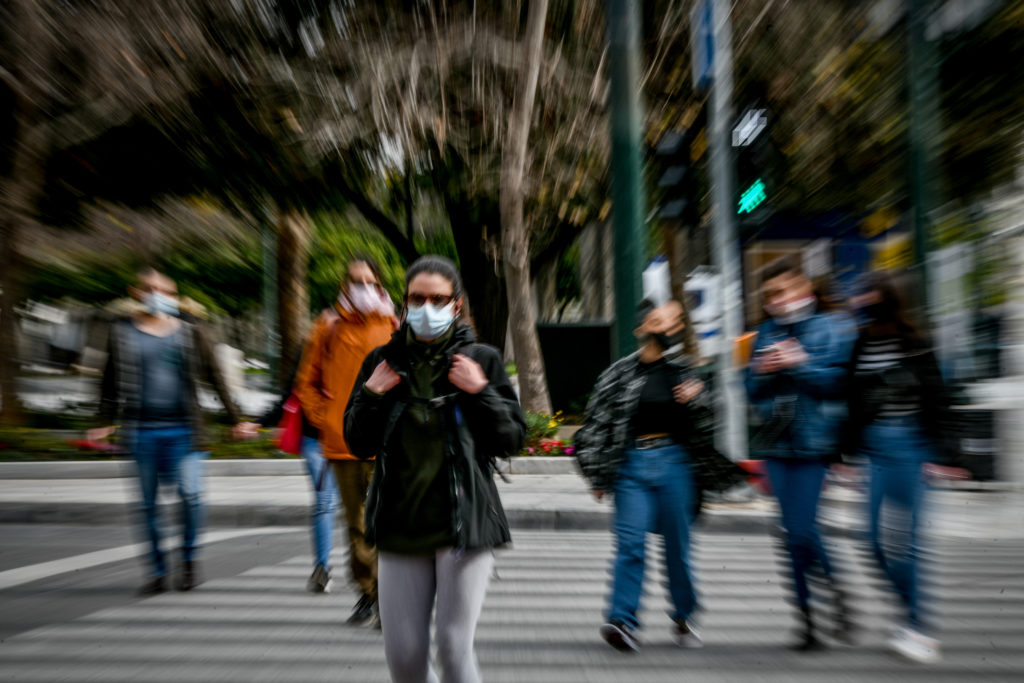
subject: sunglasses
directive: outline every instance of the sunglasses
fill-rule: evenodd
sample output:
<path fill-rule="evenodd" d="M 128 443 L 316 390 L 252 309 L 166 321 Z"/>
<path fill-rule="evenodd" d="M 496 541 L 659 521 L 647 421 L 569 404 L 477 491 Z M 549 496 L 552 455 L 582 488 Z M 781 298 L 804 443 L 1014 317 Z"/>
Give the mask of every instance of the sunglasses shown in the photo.
<path fill-rule="evenodd" d="M 416 306 L 422 306 L 427 303 L 437 307 L 442 307 L 446 306 L 454 300 L 454 295 L 432 295 L 410 294 L 405 298 L 409 305 Z"/>

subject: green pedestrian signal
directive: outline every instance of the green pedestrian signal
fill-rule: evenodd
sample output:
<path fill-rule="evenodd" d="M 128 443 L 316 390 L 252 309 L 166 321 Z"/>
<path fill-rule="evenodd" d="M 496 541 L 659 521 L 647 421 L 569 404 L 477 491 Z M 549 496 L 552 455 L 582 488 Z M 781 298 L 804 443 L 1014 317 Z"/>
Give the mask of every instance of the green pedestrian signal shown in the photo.
<path fill-rule="evenodd" d="M 759 178 L 747 189 L 741 195 L 738 204 L 738 214 L 748 213 L 752 211 L 763 202 L 767 199 L 765 183 Z"/>

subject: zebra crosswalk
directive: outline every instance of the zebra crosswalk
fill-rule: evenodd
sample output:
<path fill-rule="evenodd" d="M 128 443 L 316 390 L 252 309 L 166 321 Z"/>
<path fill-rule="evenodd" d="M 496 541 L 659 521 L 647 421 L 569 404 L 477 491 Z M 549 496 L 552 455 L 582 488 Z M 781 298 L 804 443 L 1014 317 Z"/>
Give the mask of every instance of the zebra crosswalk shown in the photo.
<path fill-rule="evenodd" d="M 698 618 L 705 642 L 703 650 L 681 650 L 673 645 L 658 543 L 652 539 L 643 609 L 642 650 L 634 656 L 613 651 L 597 636 L 608 585 L 613 546 L 607 532 L 518 531 L 513 548 L 499 553 L 477 634 L 477 650 L 484 679 L 490 683 L 718 681 L 1024 681 L 1024 544 L 955 540 L 939 541 L 933 548 L 929 583 L 944 649 L 943 661 L 923 668 L 896 659 L 884 649 L 896 608 L 884 585 L 850 539 L 831 543 L 854 601 L 861 632 L 859 643 L 803 655 L 785 649 L 794 620 L 774 543 L 769 537 L 697 533 L 693 552 L 702 610 Z M 369 683 L 388 680 L 380 632 L 343 625 L 354 597 L 342 587 L 327 596 L 304 592 L 310 561 L 304 556 L 207 582 L 191 593 L 162 595 L 20 634 L 0 643 L 0 681 L 150 681 L 335 681 Z M 334 565 L 345 567 L 343 556 Z"/>

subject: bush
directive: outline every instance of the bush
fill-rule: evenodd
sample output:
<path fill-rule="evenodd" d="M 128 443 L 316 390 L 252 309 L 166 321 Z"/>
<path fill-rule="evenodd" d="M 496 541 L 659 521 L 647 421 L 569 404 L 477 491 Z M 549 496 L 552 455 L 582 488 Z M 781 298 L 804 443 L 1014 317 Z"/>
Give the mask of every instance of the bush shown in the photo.
<path fill-rule="evenodd" d="M 563 422 L 563 418 L 560 412 L 550 415 L 538 412 L 526 412 L 526 419 L 527 430 L 525 445 L 521 455 L 572 455 L 573 451 L 571 444 L 554 438 Z"/>

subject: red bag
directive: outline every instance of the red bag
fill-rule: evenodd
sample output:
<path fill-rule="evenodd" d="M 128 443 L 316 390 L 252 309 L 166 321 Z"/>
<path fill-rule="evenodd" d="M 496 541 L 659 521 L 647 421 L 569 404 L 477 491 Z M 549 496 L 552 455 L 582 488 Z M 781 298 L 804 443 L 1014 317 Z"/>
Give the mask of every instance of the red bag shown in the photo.
<path fill-rule="evenodd" d="M 303 426 L 303 420 L 301 404 L 297 395 L 293 391 L 282 407 L 283 416 L 278 426 L 279 434 L 276 445 L 279 450 L 291 454 L 299 454 L 301 449 Z"/>

